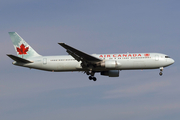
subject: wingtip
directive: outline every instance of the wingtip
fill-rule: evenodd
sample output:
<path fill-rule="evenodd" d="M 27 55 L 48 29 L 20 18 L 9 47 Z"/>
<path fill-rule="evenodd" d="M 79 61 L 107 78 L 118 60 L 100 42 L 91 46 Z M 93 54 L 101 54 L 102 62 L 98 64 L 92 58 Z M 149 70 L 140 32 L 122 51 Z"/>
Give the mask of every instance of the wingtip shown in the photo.
<path fill-rule="evenodd" d="M 64 45 L 66 43 L 57 43 L 60 45 Z"/>
<path fill-rule="evenodd" d="M 5 55 L 10 56 L 12 54 L 7 54 Z"/>
<path fill-rule="evenodd" d="M 10 33 L 17 33 L 15 32 L 7 32 Z"/>
<path fill-rule="evenodd" d="M 15 34 L 17 34 L 17 32 L 9 32 L 7 33 L 11 36 Z"/>

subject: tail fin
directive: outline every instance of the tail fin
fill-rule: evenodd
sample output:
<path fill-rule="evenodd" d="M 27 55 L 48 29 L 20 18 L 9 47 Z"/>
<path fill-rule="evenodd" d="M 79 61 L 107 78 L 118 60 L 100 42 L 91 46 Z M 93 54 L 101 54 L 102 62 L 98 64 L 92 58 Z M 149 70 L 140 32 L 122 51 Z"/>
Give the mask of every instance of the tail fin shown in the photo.
<path fill-rule="evenodd" d="M 9 34 L 13 43 L 15 50 L 16 51 L 18 56 L 25 59 L 27 58 L 41 56 L 27 43 L 15 32 L 9 32 Z"/>

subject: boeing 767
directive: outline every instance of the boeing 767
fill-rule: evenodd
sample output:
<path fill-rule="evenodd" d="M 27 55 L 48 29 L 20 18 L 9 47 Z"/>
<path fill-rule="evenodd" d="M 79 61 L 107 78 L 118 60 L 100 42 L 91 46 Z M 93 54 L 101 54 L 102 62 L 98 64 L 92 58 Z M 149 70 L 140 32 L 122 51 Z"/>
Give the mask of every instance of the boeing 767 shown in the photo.
<path fill-rule="evenodd" d="M 122 70 L 128 70 L 149 69 L 160 69 L 160 71 L 159 75 L 161 76 L 162 74 L 163 68 L 168 66 L 174 63 L 174 60 L 167 55 L 159 53 L 128 53 L 106 54 L 93 54 L 91 55 L 74 48 L 64 43 L 57 43 L 60 45 L 67 50 L 65 51 L 70 55 L 52 56 L 43 56 L 39 54 L 26 42 L 15 32 L 9 32 L 9 34 L 13 43 L 16 53 L 17 51 L 17 56 L 11 54 L 7 54 L 10 58 L 14 60 L 13 65 L 42 70 L 55 72 L 74 71 L 83 71 L 88 75 L 90 80 L 92 80 L 96 81 L 95 73 L 99 72 L 102 75 L 112 77 L 119 77 L 119 71 Z"/>

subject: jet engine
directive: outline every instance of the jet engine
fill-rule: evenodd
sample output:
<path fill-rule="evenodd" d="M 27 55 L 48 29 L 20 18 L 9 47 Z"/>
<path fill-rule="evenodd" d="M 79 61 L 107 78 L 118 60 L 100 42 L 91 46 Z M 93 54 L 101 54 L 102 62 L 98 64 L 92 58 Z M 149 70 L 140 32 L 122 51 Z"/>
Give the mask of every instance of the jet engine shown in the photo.
<path fill-rule="evenodd" d="M 110 70 L 108 71 L 103 71 L 102 70 L 101 75 L 112 77 L 119 77 L 119 70 Z"/>

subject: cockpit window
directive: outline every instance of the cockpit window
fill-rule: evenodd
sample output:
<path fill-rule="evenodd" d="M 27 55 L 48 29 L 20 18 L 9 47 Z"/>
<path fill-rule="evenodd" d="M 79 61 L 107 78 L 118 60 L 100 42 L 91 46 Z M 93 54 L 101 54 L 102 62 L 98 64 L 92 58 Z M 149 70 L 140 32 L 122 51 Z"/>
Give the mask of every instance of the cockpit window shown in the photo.
<path fill-rule="evenodd" d="M 171 58 L 169 56 L 165 56 L 165 58 Z"/>

